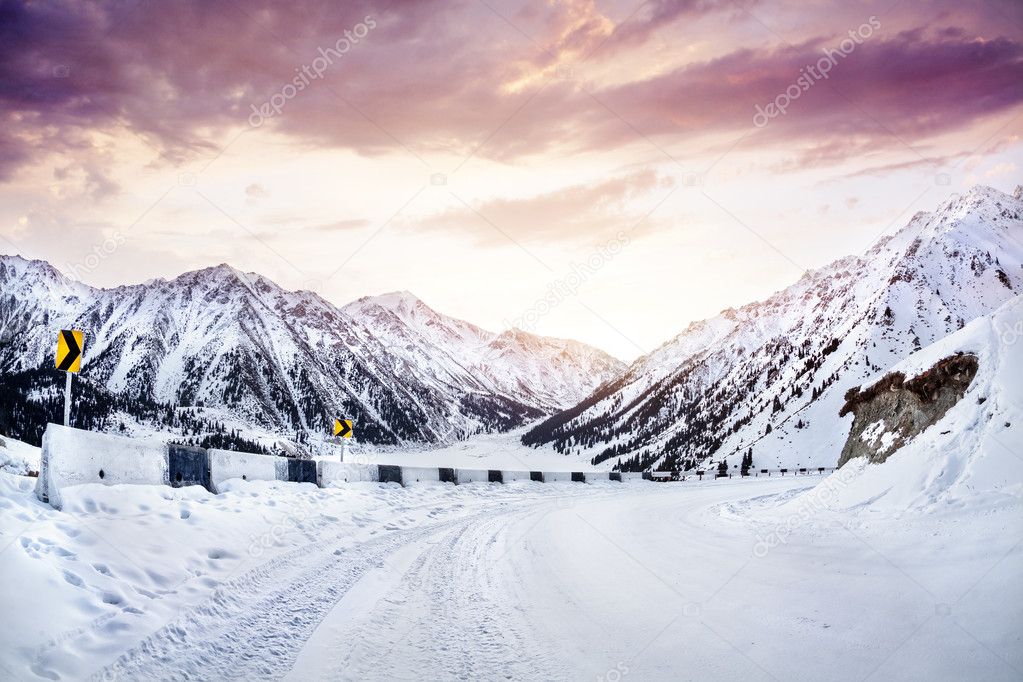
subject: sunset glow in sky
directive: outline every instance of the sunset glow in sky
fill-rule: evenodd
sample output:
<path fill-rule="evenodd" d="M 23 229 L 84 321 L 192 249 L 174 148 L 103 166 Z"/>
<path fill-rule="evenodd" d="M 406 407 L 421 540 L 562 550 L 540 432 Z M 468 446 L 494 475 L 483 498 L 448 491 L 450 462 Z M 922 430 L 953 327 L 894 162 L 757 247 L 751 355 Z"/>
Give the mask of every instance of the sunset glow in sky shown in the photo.
<path fill-rule="evenodd" d="M 1023 2 L 716 2 L 705 0 L 530 2 L 329 2 L 10 2 L 0 2 L 0 252 L 47 260 L 66 273 L 101 287 L 145 281 L 223 262 L 265 275 L 288 289 L 311 289 L 340 306 L 363 295 L 408 289 L 436 309 L 496 331 L 514 325 L 536 333 L 579 339 L 628 360 L 651 350 L 696 320 L 759 299 L 797 280 L 805 270 L 857 251 L 951 195 L 981 182 L 1008 191 L 1023 181 Z"/>

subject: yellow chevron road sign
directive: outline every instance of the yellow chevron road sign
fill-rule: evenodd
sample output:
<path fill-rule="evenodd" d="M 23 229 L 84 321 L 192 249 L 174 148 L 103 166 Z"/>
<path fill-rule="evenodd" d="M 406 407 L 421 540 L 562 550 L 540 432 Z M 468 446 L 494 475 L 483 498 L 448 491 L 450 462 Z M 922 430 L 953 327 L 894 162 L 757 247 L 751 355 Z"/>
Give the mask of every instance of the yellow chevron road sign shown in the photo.
<path fill-rule="evenodd" d="M 335 419 L 333 433 L 335 437 L 339 436 L 343 438 L 352 438 L 353 434 L 353 424 L 352 420 L 343 420 Z"/>
<path fill-rule="evenodd" d="M 56 361 L 56 367 L 60 370 L 73 373 L 79 373 L 81 366 L 81 359 L 83 351 L 83 332 L 79 330 L 61 330 L 57 338 Z"/>

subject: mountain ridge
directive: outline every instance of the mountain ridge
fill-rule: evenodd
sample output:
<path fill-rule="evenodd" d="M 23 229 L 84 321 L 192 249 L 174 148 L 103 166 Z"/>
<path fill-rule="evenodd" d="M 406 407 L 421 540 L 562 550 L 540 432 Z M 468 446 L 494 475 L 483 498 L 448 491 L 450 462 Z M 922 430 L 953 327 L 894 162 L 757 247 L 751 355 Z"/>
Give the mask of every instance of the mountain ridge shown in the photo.
<path fill-rule="evenodd" d="M 547 352 L 541 362 L 526 363 L 532 353 L 558 347 L 558 341 L 531 335 L 505 351 L 487 356 L 490 381 L 482 381 L 458 357 L 501 336 L 441 314 L 415 298 L 423 326 L 391 317 L 380 319 L 361 314 L 355 302 L 339 309 L 314 292 L 285 290 L 270 279 L 223 264 L 137 284 L 108 288 L 92 287 L 66 277 L 49 263 L 14 256 L 0 256 L 0 331 L 13 341 L 0 350 L 0 369 L 6 374 L 46 369 L 56 329 L 73 326 L 87 330 L 84 376 L 116 394 L 134 395 L 172 406 L 224 406 L 239 416 L 279 433 L 326 432 L 335 415 L 355 418 L 360 436 L 367 442 L 390 445 L 451 442 L 476 433 L 509 430 L 561 407 L 566 396 L 579 396 L 620 370 L 623 364 L 598 350 L 579 345 L 560 355 Z"/>
<path fill-rule="evenodd" d="M 949 334 L 1023 290 L 1022 201 L 986 186 L 944 200 L 935 212 L 919 212 L 902 229 L 880 238 L 861 255 L 847 256 L 803 275 L 798 281 L 768 297 L 688 325 L 685 330 L 630 365 L 622 375 L 567 410 L 546 419 L 522 436 L 524 445 L 551 444 L 561 452 L 592 453 L 595 464 L 612 458 L 623 469 L 692 468 L 713 460 L 747 453 L 751 447 L 762 465 L 772 467 L 786 462 L 785 449 L 817 452 L 789 465 L 834 466 L 831 455 L 848 426 L 836 422 L 842 391 L 867 373 L 892 365 L 906 355 Z"/>

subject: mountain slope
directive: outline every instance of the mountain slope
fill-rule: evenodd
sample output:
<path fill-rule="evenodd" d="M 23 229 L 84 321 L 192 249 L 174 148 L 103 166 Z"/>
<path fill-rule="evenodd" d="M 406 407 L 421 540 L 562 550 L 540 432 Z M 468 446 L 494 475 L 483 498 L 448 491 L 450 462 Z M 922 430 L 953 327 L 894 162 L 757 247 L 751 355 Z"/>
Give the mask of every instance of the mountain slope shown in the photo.
<path fill-rule="evenodd" d="M 502 337 L 440 315 L 412 297 L 417 317 L 382 313 L 393 296 L 364 300 L 340 310 L 312 292 L 287 292 L 263 276 L 242 273 L 224 265 L 137 285 L 99 290 L 68 280 L 46 263 L 2 255 L 0 259 L 0 331 L 12 340 L 0 349 L 0 370 L 5 376 L 52 366 L 52 348 L 57 329 L 75 327 L 86 331 L 86 350 L 82 377 L 114 394 L 175 406 L 224 407 L 243 420 L 300 440 L 305 431 L 325 432 L 335 415 L 354 418 L 359 439 L 371 443 L 447 442 L 476 433 L 511 429 L 577 400 L 622 369 L 621 363 L 590 347 L 527 335 L 514 338 L 498 353 Z M 479 342 L 492 349 L 473 365 L 463 355 Z"/>
<path fill-rule="evenodd" d="M 562 452 L 589 451 L 597 462 L 613 458 L 621 469 L 682 468 L 727 457 L 733 466 L 752 448 L 755 466 L 834 466 L 849 427 L 837 417 L 846 390 L 921 348 L 940 339 L 1023 292 L 1023 201 L 988 187 L 978 187 L 963 195 L 950 198 L 933 213 L 919 213 L 898 233 L 882 238 L 862 256 L 848 257 L 806 275 L 795 284 L 767 299 L 689 326 L 686 331 L 635 363 L 618 379 L 600 389 L 579 404 L 544 421 L 522 437 L 525 444 L 551 443 Z"/>
<path fill-rule="evenodd" d="M 899 372 L 911 380 L 948 357 L 976 357 L 979 368 L 964 396 L 935 423 L 891 454 L 883 464 L 871 466 L 866 457 L 853 457 L 840 473 L 844 474 L 831 499 L 833 508 L 848 510 L 858 508 L 908 510 L 957 507 L 979 501 L 989 504 L 1002 496 L 1019 499 L 1023 490 L 1023 398 L 1023 296 L 1016 296 L 993 313 L 970 322 L 966 327 L 906 358 L 883 375 Z M 879 421 L 872 435 L 877 443 L 898 442 L 898 422 L 887 417 Z"/>

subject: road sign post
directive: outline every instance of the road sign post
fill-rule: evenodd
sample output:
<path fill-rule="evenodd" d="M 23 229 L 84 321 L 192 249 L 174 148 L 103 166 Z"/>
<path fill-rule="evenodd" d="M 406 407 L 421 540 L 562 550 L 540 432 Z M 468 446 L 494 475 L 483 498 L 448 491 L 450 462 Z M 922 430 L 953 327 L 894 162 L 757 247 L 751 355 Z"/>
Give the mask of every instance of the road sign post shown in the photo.
<path fill-rule="evenodd" d="M 333 435 L 336 443 L 342 446 L 340 457 L 340 461 L 344 461 L 347 453 L 347 448 L 348 440 L 352 438 L 354 432 L 353 425 L 353 421 L 349 419 L 336 419 L 334 420 Z"/>
<path fill-rule="evenodd" d="M 69 426 L 70 418 L 70 403 L 72 379 L 73 374 L 70 372 L 66 372 L 66 380 L 64 396 L 64 416 L 63 423 L 65 426 Z"/>
<path fill-rule="evenodd" d="M 81 368 L 81 360 L 84 346 L 83 341 L 83 332 L 79 330 L 61 330 L 58 335 L 55 357 L 56 369 L 66 372 L 66 379 L 64 397 L 64 426 L 70 426 L 70 415 L 71 397 L 72 375 L 79 372 Z"/>

